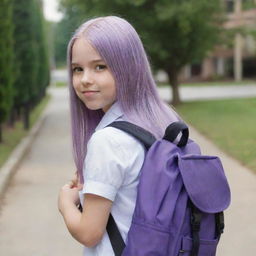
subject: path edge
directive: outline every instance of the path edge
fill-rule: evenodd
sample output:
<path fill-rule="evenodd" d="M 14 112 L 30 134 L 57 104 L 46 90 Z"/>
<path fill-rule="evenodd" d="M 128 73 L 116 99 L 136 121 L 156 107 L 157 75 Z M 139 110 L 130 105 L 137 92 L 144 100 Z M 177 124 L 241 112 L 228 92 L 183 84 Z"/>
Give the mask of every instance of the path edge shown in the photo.
<path fill-rule="evenodd" d="M 34 140 L 42 127 L 47 115 L 47 111 L 51 98 L 50 100 L 45 107 L 39 118 L 33 126 L 28 133 L 28 135 L 21 139 L 20 143 L 16 146 L 6 161 L 0 169 L 0 199 L 3 197 L 8 187 L 9 183 L 17 170 L 25 155 L 30 149 L 31 146 Z"/>

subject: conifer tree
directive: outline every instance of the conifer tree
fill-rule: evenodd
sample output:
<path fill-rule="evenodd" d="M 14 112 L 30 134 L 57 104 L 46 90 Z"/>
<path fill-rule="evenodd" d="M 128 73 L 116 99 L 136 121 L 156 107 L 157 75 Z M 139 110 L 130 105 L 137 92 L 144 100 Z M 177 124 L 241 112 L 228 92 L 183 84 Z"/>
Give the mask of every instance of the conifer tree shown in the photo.
<path fill-rule="evenodd" d="M 36 79 L 38 67 L 37 49 L 35 39 L 33 27 L 34 21 L 33 13 L 34 9 L 34 0 L 26 1 L 28 0 L 13 0 L 14 4 L 13 22 L 15 26 L 14 29 L 15 42 L 14 46 L 15 50 L 15 65 L 18 71 L 15 82 L 15 104 L 16 108 L 23 110 L 24 124 L 24 128 L 27 129 L 29 128 L 29 116 L 31 104 L 31 100 L 36 94 Z"/>
<path fill-rule="evenodd" d="M 14 71 L 13 62 L 13 37 L 12 14 L 12 1 L 8 0 L 2 0 L 0 3 L 0 142 L 2 142 L 2 125 L 4 121 L 6 121 L 12 106 L 13 96 L 14 91 L 13 86 L 13 69 Z"/>

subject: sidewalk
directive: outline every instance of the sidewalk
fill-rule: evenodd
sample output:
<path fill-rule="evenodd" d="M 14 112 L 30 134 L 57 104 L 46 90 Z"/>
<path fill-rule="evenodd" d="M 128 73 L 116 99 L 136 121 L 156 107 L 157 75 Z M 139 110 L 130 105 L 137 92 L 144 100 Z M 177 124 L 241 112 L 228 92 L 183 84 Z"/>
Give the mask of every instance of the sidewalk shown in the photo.
<path fill-rule="evenodd" d="M 74 240 L 65 228 L 63 220 L 57 209 L 57 198 L 60 187 L 64 185 L 71 177 L 75 171 L 73 163 L 69 133 L 69 108 L 67 93 L 67 89 L 60 89 L 58 90 L 51 90 L 53 95 L 52 99 L 46 111 L 46 116 L 39 133 L 26 156 L 17 171 L 4 197 L 0 218 L 0 255 L 13 256 L 61 256 L 82 255 L 82 248 L 79 243 Z"/>
<path fill-rule="evenodd" d="M 180 97 L 182 101 L 208 100 L 220 99 L 241 98 L 245 98 L 256 97 L 256 84 L 244 85 L 223 85 L 219 84 L 221 85 L 207 86 L 186 86 L 180 87 Z M 166 101 L 170 102 L 171 98 L 171 88 L 169 87 L 160 87 L 159 90 L 162 99 Z"/>
<path fill-rule="evenodd" d="M 53 97 L 46 111 L 46 117 L 39 133 L 30 149 L 17 171 L 4 197 L 3 204 L 0 214 L 0 255 L 17 256 L 50 256 L 54 255 L 59 256 L 82 255 L 82 247 L 68 234 L 57 208 L 57 197 L 60 187 L 73 175 L 74 169 L 71 150 L 71 144 L 69 132 L 69 116 L 67 88 L 51 89 Z M 191 138 L 195 140 L 201 145 L 203 153 L 221 156 L 232 191 L 232 205 L 226 213 L 226 230 L 221 240 L 217 256 L 232 256 L 253 255 L 256 250 L 256 231 L 254 221 L 256 214 L 256 175 L 222 152 L 208 140 L 191 128 Z"/>

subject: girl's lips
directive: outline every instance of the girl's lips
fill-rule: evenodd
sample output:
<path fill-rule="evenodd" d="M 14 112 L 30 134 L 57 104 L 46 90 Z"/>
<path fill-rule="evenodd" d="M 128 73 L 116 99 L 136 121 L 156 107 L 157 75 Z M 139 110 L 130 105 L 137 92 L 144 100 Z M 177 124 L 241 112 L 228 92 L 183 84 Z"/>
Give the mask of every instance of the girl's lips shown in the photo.
<path fill-rule="evenodd" d="M 82 93 L 86 96 L 91 96 L 99 92 L 100 91 L 85 91 Z"/>

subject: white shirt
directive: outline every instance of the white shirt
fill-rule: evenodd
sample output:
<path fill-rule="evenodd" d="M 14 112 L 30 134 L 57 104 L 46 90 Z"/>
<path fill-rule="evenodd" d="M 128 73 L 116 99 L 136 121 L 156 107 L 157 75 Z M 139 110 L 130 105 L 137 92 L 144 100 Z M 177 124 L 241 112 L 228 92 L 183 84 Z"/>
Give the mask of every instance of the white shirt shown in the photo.
<path fill-rule="evenodd" d="M 111 211 L 124 241 L 126 241 L 128 231 L 130 227 L 135 205 L 139 175 L 144 160 L 145 152 L 144 146 L 136 139 L 130 135 L 118 129 L 111 127 L 104 128 L 114 121 L 122 121 L 124 116 L 117 102 L 116 101 L 105 114 L 96 128 L 94 133 L 88 142 L 87 153 L 85 160 L 85 167 L 83 171 L 84 179 L 84 187 L 80 194 L 81 204 L 83 201 L 83 194 L 88 193 L 99 195 L 114 202 Z M 115 256 L 106 231 L 103 238 L 99 244 L 92 248 L 84 247 L 84 256 Z"/>

